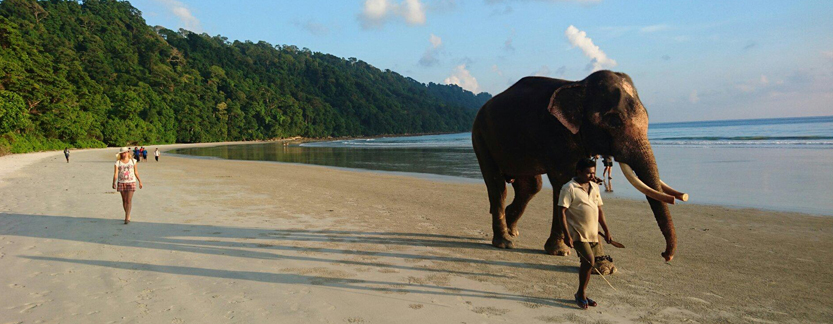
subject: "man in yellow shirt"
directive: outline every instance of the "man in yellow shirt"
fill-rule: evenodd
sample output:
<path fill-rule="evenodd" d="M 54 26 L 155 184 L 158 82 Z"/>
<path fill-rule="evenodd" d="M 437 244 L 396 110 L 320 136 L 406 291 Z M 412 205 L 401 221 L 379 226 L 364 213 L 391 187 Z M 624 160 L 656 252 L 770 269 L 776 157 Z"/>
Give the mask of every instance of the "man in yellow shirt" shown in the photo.
<path fill-rule="evenodd" d="M 599 242 L 599 224 L 605 232 L 605 242 L 611 243 L 612 239 L 601 207 L 603 203 L 600 196 L 598 184 L 591 181 L 595 174 L 595 162 L 590 159 L 581 159 L 576 166 L 576 176 L 561 188 L 558 201 L 558 210 L 562 227 L 565 231 L 565 243 L 576 250 L 581 262 L 579 273 L 579 286 L 575 298 L 579 308 L 586 309 L 590 306 L 597 306 L 596 302 L 586 296 L 585 290 L 589 282 L 591 272 L 594 265 L 595 257 L 603 255 L 602 247 Z"/>

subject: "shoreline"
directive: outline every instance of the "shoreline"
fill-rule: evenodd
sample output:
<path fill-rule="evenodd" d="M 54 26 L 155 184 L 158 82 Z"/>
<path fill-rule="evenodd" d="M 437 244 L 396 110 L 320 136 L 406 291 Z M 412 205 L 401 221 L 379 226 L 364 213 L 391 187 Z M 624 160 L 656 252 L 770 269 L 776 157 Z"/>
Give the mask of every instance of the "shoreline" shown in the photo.
<path fill-rule="evenodd" d="M 258 141 L 212 142 L 202 143 L 184 143 L 166 144 L 146 146 L 160 149 L 164 156 L 172 156 L 189 159 L 237 161 L 264 162 L 320 167 L 336 170 L 387 175 L 403 176 L 431 181 L 440 181 L 449 183 L 468 184 L 482 184 L 482 179 L 427 173 L 379 170 L 343 167 L 295 162 L 269 161 L 239 160 L 205 156 L 195 156 L 168 152 L 181 148 L 209 147 L 229 145 L 241 145 L 279 143 L 301 144 L 307 142 L 337 140 L 341 139 L 314 139 L 298 137 Z M 54 154 L 60 154 L 61 150 L 10 154 L 0 157 L 0 166 L 4 158 L 20 161 L 27 161 L 9 164 L 0 169 L 0 186 L 3 186 L 5 176 L 13 175 L 15 171 L 30 164 L 35 163 Z M 832 215 L 815 212 L 777 208 L 766 208 L 727 204 L 702 202 L 695 203 L 683 202 L 678 202 L 672 206 L 689 205 L 694 205 L 726 208 L 739 211 L 758 211 L 794 214 L 813 217 L 833 217 Z M 636 202 L 645 202 L 644 197 L 634 197 L 623 195 L 609 196 L 609 193 L 605 193 L 604 199 L 618 199 Z M 94 148 L 73 150 L 71 153 L 91 151 L 110 150 L 118 150 L 117 146 L 106 148 Z M 377 137 L 360 137 L 343 139 L 361 139 L 387 137 L 392 136 L 381 136 Z M 545 178 L 543 184 L 545 188 L 553 189 Z M 417 135 L 403 135 L 393 137 L 419 136 Z M 621 179 L 621 170 L 615 169 Z M 619 186 L 627 186 L 627 183 L 620 183 Z M 152 151 L 148 156 L 152 160 Z M 457 134 L 455 133 L 437 133 L 441 134 Z M 421 134 L 425 135 L 438 135 L 436 134 Z"/>
<path fill-rule="evenodd" d="M 440 174 L 400 171 L 393 171 L 370 169 L 344 167 L 321 164 L 309 164 L 301 162 L 289 162 L 264 160 L 260 162 L 269 162 L 316 166 L 341 170 L 376 173 L 379 174 L 400 175 L 429 180 L 440 180 L 446 182 L 469 184 L 475 183 L 482 184 L 482 179 Z M 782 207 L 777 205 L 763 206 L 751 206 L 728 202 L 700 201 L 695 203 L 687 202 L 677 202 L 677 205 L 685 205 L 694 204 L 706 206 L 723 207 L 740 210 L 747 209 L 765 211 L 795 213 L 809 216 L 820 217 L 833 217 L 833 210 L 826 214 L 818 211 L 818 208 L 807 210 L 809 208 Z M 619 182 L 618 187 L 623 189 L 615 191 L 617 193 L 603 193 L 603 199 L 621 199 L 642 202 L 646 201 L 644 197 L 625 182 Z M 226 159 L 221 157 L 188 155 L 184 154 L 167 153 L 170 155 L 175 155 L 183 158 L 194 159 L 241 161 L 255 161 L 251 160 Z M 623 179 L 621 172 L 617 166 L 614 171 L 619 179 Z M 545 178 L 543 184 L 545 188 L 553 188 Z M 303 140 L 297 141 L 293 144 L 303 143 L 308 142 Z M 237 144 L 251 144 L 246 142 L 231 142 Z M 214 146 L 228 145 L 226 144 L 219 144 Z"/>

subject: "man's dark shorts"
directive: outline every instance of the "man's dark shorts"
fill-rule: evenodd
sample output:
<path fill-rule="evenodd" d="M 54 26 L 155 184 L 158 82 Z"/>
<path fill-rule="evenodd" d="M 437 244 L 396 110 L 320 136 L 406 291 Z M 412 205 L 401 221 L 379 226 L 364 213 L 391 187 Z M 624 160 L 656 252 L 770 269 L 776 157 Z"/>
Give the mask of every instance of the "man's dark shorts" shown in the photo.
<path fill-rule="evenodd" d="M 590 262 L 591 260 L 595 260 L 595 257 L 604 255 L 604 252 L 602 246 L 599 242 L 586 242 L 574 241 L 573 244 L 578 256 L 585 262 Z"/>

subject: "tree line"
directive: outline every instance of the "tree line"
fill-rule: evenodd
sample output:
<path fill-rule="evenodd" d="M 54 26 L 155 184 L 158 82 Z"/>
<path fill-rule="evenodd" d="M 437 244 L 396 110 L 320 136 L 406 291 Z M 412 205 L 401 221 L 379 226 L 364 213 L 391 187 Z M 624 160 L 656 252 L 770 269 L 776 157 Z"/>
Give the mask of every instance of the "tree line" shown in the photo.
<path fill-rule="evenodd" d="M 487 93 L 474 94 L 455 85 L 424 84 L 389 70 L 381 70 L 355 58 L 342 58 L 291 45 L 273 45 L 266 42 L 230 41 L 225 37 L 148 26 L 138 10 L 125 1 L 105 0 L 69 1 L 3 0 L 0 4 L 0 154 L 53 149 L 221 141 L 258 140 L 294 136 L 329 137 L 469 131 L 477 109 L 492 97 Z"/>

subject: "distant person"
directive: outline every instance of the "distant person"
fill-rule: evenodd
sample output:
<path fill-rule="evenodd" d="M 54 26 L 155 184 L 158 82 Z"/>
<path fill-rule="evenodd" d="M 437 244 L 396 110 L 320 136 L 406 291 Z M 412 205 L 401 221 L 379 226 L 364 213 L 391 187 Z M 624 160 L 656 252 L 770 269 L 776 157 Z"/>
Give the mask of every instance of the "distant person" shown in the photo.
<path fill-rule="evenodd" d="M 147 157 L 148 153 L 146 149 L 143 147 L 141 147 L 142 160 L 145 162 L 147 161 Z"/>
<path fill-rule="evenodd" d="M 605 186 L 606 190 L 606 192 L 613 192 L 612 185 L 612 175 L 613 157 L 611 156 L 604 156 L 603 159 L 603 164 L 604 168 L 603 173 L 603 179 L 604 179 L 608 180 Z"/>
<path fill-rule="evenodd" d="M 140 161 L 140 153 L 138 147 L 134 147 L 133 152 L 133 156 L 137 163 Z"/>
<path fill-rule="evenodd" d="M 577 304 L 581 309 L 598 306 L 596 302 L 586 296 L 586 289 L 589 283 L 591 272 L 594 266 L 596 256 L 602 256 L 604 252 L 599 241 L 599 224 L 604 231 L 605 235 L 604 239 L 609 243 L 613 240 L 607 226 L 602 208 L 603 203 L 599 191 L 598 185 L 590 181 L 594 176 L 596 170 L 592 160 L 587 158 L 579 161 L 575 168 L 576 176 L 570 181 L 561 187 L 557 204 L 561 225 L 564 229 L 565 243 L 570 247 L 574 248 L 580 259 L 579 280 L 578 290 L 574 296 Z"/>
<path fill-rule="evenodd" d="M 603 173 L 603 177 L 607 176 L 607 179 L 612 179 L 612 174 L 611 174 L 613 163 L 613 157 L 609 156 L 604 156 L 603 159 L 603 164 L 604 168 Z"/>
<path fill-rule="evenodd" d="M 159 148 L 156 148 L 154 154 L 156 162 L 158 162 L 159 161 L 160 153 L 158 149 Z"/>
<path fill-rule="evenodd" d="M 130 214 L 132 207 L 132 198 L 135 191 L 137 182 L 139 189 L 144 188 L 139 177 L 136 162 L 130 158 L 130 149 L 126 147 L 122 147 L 117 155 L 118 159 L 115 163 L 112 188 L 117 190 L 121 194 L 123 206 L 125 214 L 124 224 L 130 224 Z"/>
<path fill-rule="evenodd" d="M 65 147 L 65 150 L 63 152 L 65 156 L 67 164 L 68 162 L 69 164 L 70 156 L 70 152 L 68 148 L 69 147 Z"/>

